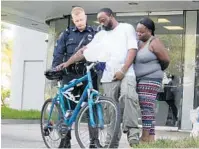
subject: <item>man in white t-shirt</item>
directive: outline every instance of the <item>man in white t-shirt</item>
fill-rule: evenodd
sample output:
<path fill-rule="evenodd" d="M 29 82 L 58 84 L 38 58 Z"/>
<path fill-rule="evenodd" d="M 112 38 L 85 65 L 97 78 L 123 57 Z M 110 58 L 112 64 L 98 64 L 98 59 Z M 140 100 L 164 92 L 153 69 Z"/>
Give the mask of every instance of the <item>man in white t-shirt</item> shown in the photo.
<path fill-rule="evenodd" d="M 98 12 L 97 19 L 104 29 L 96 34 L 93 40 L 85 47 L 81 49 L 73 56 L 66 62 L 58 66 L 57 68 L 60 69 L 67 67 L 75 62 L 85 58 L 89 61 L 93 61 L 96 60 L 101 61 L 102 58 L 106 62 L 106 66 L 103 73 L 101 81 L 104 92 L 107 96 L 120 103 L 123 115 L 122 119 L 123 127 L 123 132 L 127 134 L 128 141 L 130 146 L 132 146 L 139 143 L 138 113 L 139 106 L 138 101 L 138 96 L 136 92 L 136 79 L 133 66 L 133 61 L 135 57 L 137 48 L 136 34 L 134 29 L 132 25 L 125 23 L 118 23 L 114 16 L 112 10 L 108 8 L 103 8 Z M 120 133 L 115 143 L 115 147 L 119 147 L 119 141 L 121 137 L 121 133 Z"/>

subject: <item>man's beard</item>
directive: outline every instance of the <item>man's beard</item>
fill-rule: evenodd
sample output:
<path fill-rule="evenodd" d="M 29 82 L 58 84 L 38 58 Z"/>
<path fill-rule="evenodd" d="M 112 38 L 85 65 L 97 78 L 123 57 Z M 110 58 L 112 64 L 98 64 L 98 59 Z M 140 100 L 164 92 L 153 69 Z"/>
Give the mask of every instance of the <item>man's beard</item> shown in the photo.
<path fill-rule="evenodd" d="M 103 24 L 103 28 L 107 31 L 113 30 L 112 29 L 113 25 L 111 21 L 110 21 L 107 26 L 104 26 Z"/>

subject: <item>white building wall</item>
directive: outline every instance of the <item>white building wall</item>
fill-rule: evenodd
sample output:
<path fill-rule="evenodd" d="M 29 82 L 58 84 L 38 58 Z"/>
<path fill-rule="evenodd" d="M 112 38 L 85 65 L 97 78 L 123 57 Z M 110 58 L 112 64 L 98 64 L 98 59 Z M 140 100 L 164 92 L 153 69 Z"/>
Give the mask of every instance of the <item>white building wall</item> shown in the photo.
<path fill-rule="evenodd" d="M 47 34 L 33 30 L 17 26 L 16 26 L 14 30 L 14 34 L 13 55 L 12 73 L 11 84 L 11 102 L 10 104 L 11 108 L 18 109 L 35 109 L 40 110 L 42 105 L 44 101 L 44 95 L 45 81 L 44 72 L 46 69 L 46 63 L 47 45 L 45 41 Z"/>

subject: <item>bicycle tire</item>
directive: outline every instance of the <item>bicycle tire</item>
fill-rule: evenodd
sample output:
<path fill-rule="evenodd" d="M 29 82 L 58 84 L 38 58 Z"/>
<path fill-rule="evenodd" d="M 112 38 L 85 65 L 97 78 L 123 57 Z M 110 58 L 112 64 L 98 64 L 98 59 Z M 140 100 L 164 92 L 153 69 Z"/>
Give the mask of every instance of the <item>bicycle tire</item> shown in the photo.
<path fill-rule="evenodd" d="M 98 147 L 96 148 L 114 148 L 115 146 L 114 142 L 116 139 L 120 130 L 121 115 L 120 111 L 119 104 L 115 102 L 109 98 L 105 97 L 100 97 L 100 99 L 96 102 L 95 103 L 95 104 L 104 103 L 108 103 L 113 106 L 113 107 L 115 110 L 115 122 L 114 127 L 115 127 L 113 132 L 115 133 L 112 134 L 111 141 L 109 142 L 110 143 L 103 146 L 100 144 L 94 144 Z M 82 117 L 84 113 L 85 115 L 86 110 L 88 110 L 88 104 L 87 104 L 82 108 L 81 109 L 77 117 L 75 124 L 75 134 L 77 141 L 79 144 L 81 148 L 87 148 L 89 147 L 85 145 L 85 141 L 82 141 L 80 135 L 80 133 L 79 128 L 80 130 L 81 117 Z M 99 132 L 99 129 L 98 130 Z"/>

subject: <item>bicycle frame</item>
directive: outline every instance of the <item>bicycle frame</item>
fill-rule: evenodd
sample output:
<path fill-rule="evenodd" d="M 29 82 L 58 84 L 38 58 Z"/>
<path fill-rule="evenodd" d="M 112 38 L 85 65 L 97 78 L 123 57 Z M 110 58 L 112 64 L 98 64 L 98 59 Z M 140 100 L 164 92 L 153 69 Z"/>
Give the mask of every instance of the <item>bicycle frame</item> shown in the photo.
<path fill-rule="evenodd" d="M 65 85 L 62 88 L 59 84 L 59 89 L 57 94 L 55 98 L 53 100 L 48 121 L 49 122 L 51 117 L 52 111 L 54 107 L 55 103 L 60 102 L 61 111 L 64 117 L 64 123 L 69 127 L 71 127 L 77 116 L 81 108 L 82 104 L 86 99 L 88 97 L 89 116 L 90 120 L 90 124 L 93 128 L 97 127 L 95 122 L 94 120 L 93 109 L 92 107 L 94 103 L 94 96 L 98 96 L 99 98 L 99 92 L 93 89 L 93 87 L 90 69 L 96 64 L 94 63 L 93 63 L 89 66 L 87 66 L 87 74 L 82 77 L 78 79 L 72 80 L 74 81 L 69 82 L 69 84 Z M 80 98 L 80 99 L 72 113 L 72 115 L 68 118 L 65 117 L 66 109 L 64 101 L 64 97 L 63 93 L 67 90 L 84 81 L 87 81 L 87 84 L 85 88 L 84 89 L 83 93 Z M 102 128 L 104 127 L 104 123 L 102 113 L 102 108 L 100 104 L 97 104 L 97 113 L 99 120 L 99 127 Z M 69 101 L 71 99 L 67 99 L 66 98 L 69 109 L 66 110 L 71 110 L 70 104 Z"/>

